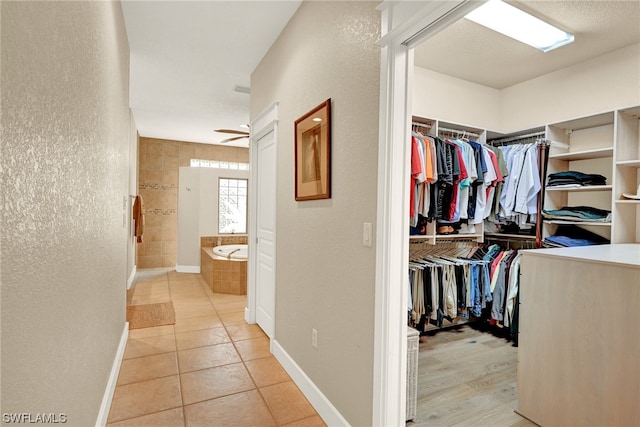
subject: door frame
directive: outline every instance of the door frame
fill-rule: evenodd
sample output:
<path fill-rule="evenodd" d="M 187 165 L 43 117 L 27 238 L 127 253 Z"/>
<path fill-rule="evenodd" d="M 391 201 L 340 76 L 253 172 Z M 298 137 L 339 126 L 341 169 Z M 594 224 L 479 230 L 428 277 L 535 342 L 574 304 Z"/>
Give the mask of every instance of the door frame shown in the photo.
<path fill-rule="evenodd" d="M 414 66 L 413 47 L 462 18 L 485 1 L 456 0 L 437 2 L 398 1 L 386 0 L 376 8 L 382 12 L 382 36 L 377 44 L 381 49 L 381 57 L 378 162 L 378 183 L 375 303 L 373 397 L 373 425 L 404 425 L 406 416 L 406 381 L 407 359 L 406 310 L 408 292 L 408 277 L 406 273 L 408 264 L 409 189 L 406 184 L 409 173 L 410 155 L 409 142 L 412 111 L 412 94 Z"/>
<path fill-rule="evenodd" d="M 245 309 L 245 321 L 250 324 L 256 324 L 256 309 L 257 251 L 257 204 L 258 198 L 257 191 L 258 153 L 257 144 L 260 139 L 271 132 L 274 132 L 274 144 L 277 155 L 278 131 L 278 102 L 274 102 L 251 123 L 251 134 L 249 140 L 250 169 L 249 192 L 249 219 L 248 242 L 248 268 L 247 305 Z M 274 233 L 274 276 L 275 274 L 277 249 L 276 245 L 277 233 Z M 275 324 L 274 327 L 274 333 L 271 339 L 275 339 Z M 275 311 L 274 313 L 274 324 L 275 322 Z M 277 183 L 275 192 L 277 193 Z"/>

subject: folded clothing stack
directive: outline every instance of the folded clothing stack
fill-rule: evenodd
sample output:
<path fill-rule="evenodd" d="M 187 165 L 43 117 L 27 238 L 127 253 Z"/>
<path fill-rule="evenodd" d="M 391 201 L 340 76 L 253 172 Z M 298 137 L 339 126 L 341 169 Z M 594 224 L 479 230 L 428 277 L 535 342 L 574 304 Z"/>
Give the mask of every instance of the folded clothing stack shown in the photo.
<path fill-rule="evenodd" d="M 611 211 L 596 208 L 587 206 L 579 206 L 571 207 L 567 206 L 557 210 L 543 210 L 542 213 L 544 218 L 548 219 L 585 222 L 611 222 Z"/>
<path fill-rule="evenodd" d="M 609 240 L 596 234 L 574 225 L 560 225 L 554 235 L 546 237 L 543 242 L 545 247 L 571 247 L 597 245 L 610 243 Z"/>
<path fill-rule="evenodd" d="M 606 185 L 606 177 L 598 174 L 587 174 L 576 171 L 566 171 L 562 172 L 554 173 L 548 176 L 547 187 L 564 187 L 568 188 L 585 186 L 596 185 Z"/>

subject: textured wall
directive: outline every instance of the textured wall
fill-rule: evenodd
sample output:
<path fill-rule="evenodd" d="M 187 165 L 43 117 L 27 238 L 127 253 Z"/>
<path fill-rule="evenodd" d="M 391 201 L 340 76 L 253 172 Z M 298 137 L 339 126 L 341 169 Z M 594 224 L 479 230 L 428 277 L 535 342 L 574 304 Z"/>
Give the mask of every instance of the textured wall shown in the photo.
<path fill-rule="evenodd" d="M 216 160 L 249 163 L 248 148 L 204 144 L 142 137 L 140 141 L 139 160 L 139 193 L 143 198 L 146 210 L 143 243 L 137 245 L 137 268 L 175 267 L 177 262 L 178 196 L 179 167 L 189 167 L 191 159 Z"/>
<path fill-rule="evenodd" d="M 120 2 L 2 2 L 1 6 L 2 176 L 1 260 L 2 412 L 66 413 L 69 426 L 94 426 L 125 322 L 125 300 L 128 218 L 125 206 L 128 195 L 130 126 L 128 103 L 129 52 Z"/>
<path fill-rule="evenodd" d="M 277 230 L 276 325 L 275 338 L 347 420 L 353 426 L 371 425 L 372 416 L 374 336 L 375 248 L 362 245 L 363 222 L 376 223 L 377 165 L 380 53 L 375 44 L 380 34 L 380 18 L 373 2 L 302 2 L 302 4 L 281 35 L 252 75 L 251 116 L 253 120 L 272 103 L 279 102 L 279 122 L 277 164 Z M 297 203 L 294 198 L 294 121 L 328 98 L 332 98 L 332 199 Z M 318 330 L 318 350 L 311 347 L 311 328 Z"/>

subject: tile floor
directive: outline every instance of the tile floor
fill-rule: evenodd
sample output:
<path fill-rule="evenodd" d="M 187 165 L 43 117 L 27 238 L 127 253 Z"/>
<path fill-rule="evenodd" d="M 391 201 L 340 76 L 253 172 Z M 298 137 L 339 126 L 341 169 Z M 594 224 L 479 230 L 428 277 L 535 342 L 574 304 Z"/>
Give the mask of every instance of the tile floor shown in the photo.
<path fill-rule="evenodd" d="M 164 270 L 141 270 L 129 295 L 129 303 L 137 305 L 158 302 L 173 301 L 176 314 L 176 325 L 130 330 L 129 336 L 108 420 L 108 427 L 185 426 L 235 426 L 298 426 L 313 427 L 326 425 L 274 357 L 269 352 L 269 340 L 257 325 L 249 325 L 244 320 L 245 296 L 213 294 L 200 274 L 187 274 Z"/>

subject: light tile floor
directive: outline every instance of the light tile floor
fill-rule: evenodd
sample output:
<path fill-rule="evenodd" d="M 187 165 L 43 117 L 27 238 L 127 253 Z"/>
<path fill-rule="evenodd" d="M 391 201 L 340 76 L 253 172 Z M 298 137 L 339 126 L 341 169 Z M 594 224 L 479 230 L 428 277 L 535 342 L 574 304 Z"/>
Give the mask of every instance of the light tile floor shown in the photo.
<path fill-rule="evenodd" d="M 298 426 L 313 427 L 326 425 L 274 357 L 269 352 L 269 340 L 258 326 L 247 324 L 244 319 L 246 297 L 212 293 L 200 274 L 187 274 L 164 270 L 143 270 L 138 272 L 135 285 L 129 293 L 129 304 L 137 305 L 158 302 L 173 301 L 176 314 L 176 325 L 130 330 L 129 336 L 108 420 L 108 427 L 185 426 L 235 426 Z"/>

